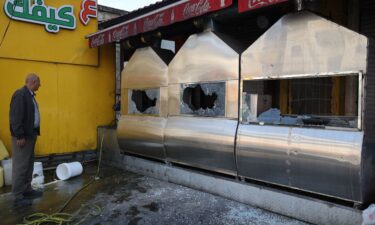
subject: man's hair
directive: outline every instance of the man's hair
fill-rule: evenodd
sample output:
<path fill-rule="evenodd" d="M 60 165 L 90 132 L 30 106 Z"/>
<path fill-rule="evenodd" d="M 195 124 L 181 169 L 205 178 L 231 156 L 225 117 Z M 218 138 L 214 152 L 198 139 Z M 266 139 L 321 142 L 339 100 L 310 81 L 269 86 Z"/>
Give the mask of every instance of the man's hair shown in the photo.
<path fill-rule="evenodd" d="M 32 82 L 40 80 L 40 79 L 38 75 L 34 73 L 31 73 L 27 75 L 25 81 L 25 83 Z"/>

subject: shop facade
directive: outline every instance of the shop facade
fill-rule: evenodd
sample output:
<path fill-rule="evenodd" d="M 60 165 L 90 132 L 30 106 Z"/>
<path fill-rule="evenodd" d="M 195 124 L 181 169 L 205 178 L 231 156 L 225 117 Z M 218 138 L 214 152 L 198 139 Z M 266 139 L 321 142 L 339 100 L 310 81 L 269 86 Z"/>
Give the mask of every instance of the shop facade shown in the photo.
<path fill-rule="evenodd" d="M 117 68 L 123 68 L 121 86 L 116 87 L 121 95 L 121 114 L 117 132 L 120 146 L 125 153 L 238 177 L 244 180 L 249 179 L 340 200 L 361 204 L 373 201 L 374 168 L 373 113 L 372 95 L 373 71 L 373 34 L 370 11 L 371 5 L 368 1 L 354 1 L 348 0 L 326 1 L 322 0 L 310 1 L 225 0 L 221 1 L 170 1 L 158 3 L 103 24 L 103 30 L 88 36 L 90 48 L 115 43 L 120 50 L 117 59 Z M 174 54 L 171 61 L 157 51 L 168 49 Z"/>
<path fill-rule="evenodd" d="M 76 0 L 57 1 L 1 0 L 0 4 L 2 8 L 0 15 L 0 71 L 0 138 L 6 145 L 7 149 L 11 150 L 9 125 L 9 106 L 11 97 L 15 90 L 23 86 L 26 75 L 33 72 L 39 75 L 41 79 L 41 87 L 36 97 L 40 107 L 41 117 L 41 133 L 36 146 L 36 155 L 41 156 L 93 150 L 97 148 L 97 127 L 101 125 L 110 125 L 114 119 L 112 107 L 114 103 L 114 82 L 115 58 L 114 47 L 110 45 L 99 48 L 90 49 L 85 38 L 86 35 L 97 31 L 97 1 L 90 0 L 74 1 Z"/>

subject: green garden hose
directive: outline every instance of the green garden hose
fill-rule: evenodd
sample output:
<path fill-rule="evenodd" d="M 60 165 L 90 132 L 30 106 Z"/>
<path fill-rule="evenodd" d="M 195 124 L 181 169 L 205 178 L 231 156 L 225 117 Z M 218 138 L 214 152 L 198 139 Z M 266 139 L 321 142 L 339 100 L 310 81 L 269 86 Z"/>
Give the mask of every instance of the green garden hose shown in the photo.
<path fill-rule="evenodd" d="M 101 141 L 98 166 L 96 174 L 94 178 L 93 178 L 86 184 L 71 196 L 61 208 L 58 212 L 53 214 L 37 213 L 32 214 L 24 218 L 22 225 L 41 225 L 45 224 L 54 225 L 68 225 L 75 221 L 74 220 L 75 216 L 79 214 L 83 209 L 87 209 L 89 212 L 78 222 L 74 225 L 79 225 L 86 221 L 89 216 L 99 216 L 102 212 L 101 206 L 95 205 L 84 205 L 74 214 L 62 213 L 68 205 L 80 192 L 86 188 L 95 181 L 99 179 L 99 175 L 101 163 L 103 143 L 104 139 L 104 133 L 101 139 Z"/>

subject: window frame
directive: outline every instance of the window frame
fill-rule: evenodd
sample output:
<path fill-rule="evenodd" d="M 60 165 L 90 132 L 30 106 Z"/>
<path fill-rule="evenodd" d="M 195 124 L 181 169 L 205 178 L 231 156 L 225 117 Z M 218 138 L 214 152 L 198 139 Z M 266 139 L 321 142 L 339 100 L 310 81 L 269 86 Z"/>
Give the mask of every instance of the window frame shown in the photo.
<path fill-rule="evenodd" d="M 329 126 L 316 127 L 308 126 L 302 126 L 304 128 L 319 129 L 346 130 L 355 131 L 362 131 L 363 129 L 364 102 L 364 77 L 362 71 L 348 71 L 346 72 L 331 72 L 327 73 L 307 74 L 286 75 L 268 76 L 264 76 L 258 77 L 251 79 L 241 79 L 240 86 L 239 116 L 239 120 L 240 124 L 247 125 L 272 126 L 295 127 L 302 127 L 300 126 L 296 126 L 283 124 L 273 124 L 257 122 L 244 122 L 242 113 L 243 109 L 243 104 L 244 82 L 249 81 L 277 80 L 286 80 L 306 78 L 340 77 L 353 76 L 357 76 L 358 82 L 358 97 L 357 102 L 358 100 L 357 119 L 357 127 L 352 128 Z"/>
<path fill-rule="evenodd" d="M 160 103 L 161 95 L 161 91 L 160 87 L 155 87 L 157 88 L 134 88 L 132 89 L 128 88 L 127 91 L 127 97 L 128 105 L 126 115 L 131 116 L 143 116 L 156 117 L 160 117 L 161 109 L 161 101 Z M 158 92 L 158 96 L 156 100 L 156 105 L 152 107 L 156 107 L 157 109 L 157 113 L 142 113 L 138 112 L 134 113 L 130 113 L 131 107 L 130 109 L 130 104 L 132 101 L 132 95 L 135 90 L 139 91 L 143 91 L 154 90 Z M 139 111 L 138 108 L 137 111 Z"/>

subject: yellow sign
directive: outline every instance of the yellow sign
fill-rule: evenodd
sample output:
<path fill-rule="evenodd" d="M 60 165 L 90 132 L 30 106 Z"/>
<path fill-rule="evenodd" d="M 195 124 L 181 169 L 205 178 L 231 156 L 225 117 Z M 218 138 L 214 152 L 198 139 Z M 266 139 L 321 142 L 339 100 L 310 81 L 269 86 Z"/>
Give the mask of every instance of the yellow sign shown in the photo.
<path fill-rule="evenodd" d="M 98 50 L 89 48 L 87 39 L 84 37 L 97 31 L 97 19 L 90 15 L 92 21 L 85 26 L 79 20 L 82 9 L 82 4 L 87 1 L 67 0 L 37 0 L 33 1 L 27 0 L 0 0 L 0 3 L 4 8 L 5 13 L 0 14 L 0 51 L 0 58 L 17 59 L 82 65 L 93 66 L 98 66 Z M 42 24 L 49 31 L 58 32 L 58 35 L 53 35 L 40 28 Z M 87 15 L 87 13 L 82 13 L 82 15 Z"/>

